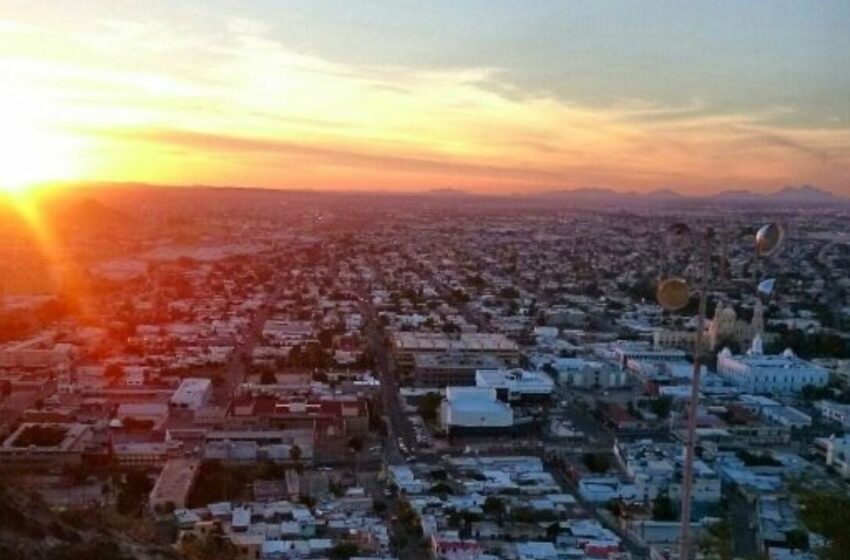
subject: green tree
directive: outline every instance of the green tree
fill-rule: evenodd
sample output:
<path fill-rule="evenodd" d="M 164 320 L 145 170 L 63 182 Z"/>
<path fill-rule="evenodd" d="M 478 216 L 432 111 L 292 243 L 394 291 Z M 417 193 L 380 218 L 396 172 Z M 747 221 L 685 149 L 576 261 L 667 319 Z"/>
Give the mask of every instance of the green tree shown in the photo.
<path fill-rule="evenodd" d="M 192 533 L 187 533 L 182 539 L 180 543 L 180 550 L 184 558 L 188 560 L 230 560 L 236 557 L 238 551 L 229 539 L 220 534 L 215 533 L 201 537 L 197 536 Z"/>
<path fill-rule="evenodd" d="M 796 528 L 786 532 L 786 543 L 789 548 L 800 550 L 808 550 L 809 546 L 809 536 L 807 531 L 801 528 Z"/>
<path fill-rule="evenodd" d="M 583 456 L 583 461 L 588 470 L 594 473 L 603 473 L 608 471 L 611 466 L 611 461 L 607 454 L 601 453 L 585 453 Z"/>
<path fill-rule="evenodd" d="M 703 535 L 699 544 L 700 549 L 704 552 L 707 557 L 713 560 L 733 560 L 734 556 L 733 551 L 732 532 L 731 527 L 728 521 L 725 520 L 711 525 Z"/>
<path fill-rule="evenodd" d="M 663 396 L 650 401 L 650 409 L 658 418 L 665 419 L 669 417 L 672 409 L 673 398 L 669 396 Z"/>
<path fill-rule="evenodd" d="M 330 550 L 329 555 L 331 559 L 338 560 L 347 560 L 359 554 L 359 548 L 356 543 L 346 541 L 338 543 Z"/>
<path fill-rule="evenodd" d="M 493 517 L 501 518 L 504 513 L 504 508 L 505 508 L 503 500 L 495 496 L 488 496 L 483 504 L 483 508 L 484 513 Z"/>
<path fill-rule="evenodd" d="M 302 456 L 302 451 L 300 447 L 296 444 L 291 446 L 289 454 L 291 460 L 297 463 L 301 460 Z"/>
<path fill-rule="evenodd" d="M 677 518 L 677 514 L 673 503 L 669 496 L 664 494 L 660 495 L 653 501 L 652 512 L 653 519 L 657 521 L 675 521 Z"/>
<path fill-rule="evenodd" d="M 811 531 L 825 536 L 829 541 L 825 547 L 817 551 L 819 556 L 825 560 L 845 560 L 850 557 L 850 533 L 847 529 L 850 525 L 850 497 L 843 495 L 821 494 L 811 494 L 803 498 L 802 519 L 807 528 Z"/>
<path fill-rule="evenodd" d="M 439 393 L 430 392 L 420 398 L 417 408 L 419 413 L 425 421 L 432 422 L 436 420 L 437 416 L 437 412 L 442 401 L 442 398 Z"/>
<path fill-rule="evenodd" d="M 141 515 L 148 496 L 153 486 L 151 481 L 146 474 L 142 472 L 133 471 L 128 473 L 120 487 L 117 497 L 116 508 L 119 513 L 136 517 Z"/>

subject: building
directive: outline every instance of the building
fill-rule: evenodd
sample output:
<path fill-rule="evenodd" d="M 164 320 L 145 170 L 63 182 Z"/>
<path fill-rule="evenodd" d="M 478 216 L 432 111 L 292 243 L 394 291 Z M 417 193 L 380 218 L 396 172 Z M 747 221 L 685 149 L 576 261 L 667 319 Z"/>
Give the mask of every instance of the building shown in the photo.
<path fill-rule="evenodd" d="M 733 355 L 727 347 L 717 357 L 717 370 L 720 375 L 743 391 L 759 394 L 789 394 L 798 392 L 808 385 L 823 387 L 828 383 L 829 375 L 826 370 L 799 358 L 789 349 L 779 355 L 764 355 L 761 338 L 757 335 L 749 352 L 745 355 Z"/>
<path fill-rule="evenodd" d="M 72 466 L 80 465 L 87 445 L 93 438 L 92 427 L 84 424 L 36 423 L 23 423 L 0 445 L 0 465 L 10 467 L 30 468 L 43 467 Z"/>
<path fill-rule="evenodd" d="M 622 369 L 626 369 L 631 361 L 636 361 L 652 363 L 685 361 L 687 353 L 684 350 L 664 348 L 651 348 L 647 345 L 639 344 L 618 343 L 613 348 L 614 355 L 618 363 Z"/>
<path fill-rule="evenodd" d="M 476 388 L 447 387 L 446 396 L 441 406 L 441 422 L 443 427 L 449 434 L 471 432 L 502 432 L 509 431 L 513 425 L 513 412 L 509 405 L 499 400 L 493 388 Z"/>
<path fill-rule="evenodd" d="M 171 397 L 171 405 L 177 408 L 196 410 L 206 405 L 212 395 L 212 384 L 210 378 L 184 378 L 178 388 Z"/>
<path fill-rule="evenodd" d="M 494 389 L 498 398 L 503 401 L 508 402 L 539 400 L 549 399 L 554 389 L 554 382 L 550 376 L 540 371 L 530 371 L 518 369 L 507 370 L 503 369 L 495 370 L 478 370 L 475 375 L 475 386 L 481 388 Z"/>
<path fill-rule="evenodd" d="M 415 353 L 414 358 L 414 384 L 419 387 L 442 388 L 449 386 L 475 386 L 475 372 L 480 369 L 498 369 L 506 366 L 503 362 L 494 356 L 487 354 L 475 354 L 469 355 L 453 353 Z"/>
<path fill-rule="evenodd" d="M 762 417 L 772 422 L 791 428 L 799 429 L 808 427 L 812 425 L 812 417 L 795 408 L 788 406 L 777 406 L 775 407 L 768 407 L 762 410 Z"/>
<path fill-rule="evenodd" d="M 160 426 L 168 419 L 169 411 L 168 404 L 157 402 L 149 402 L 147 403 L 123 403 L 119 405 L 116 414 L 116 418 L 123 422 L 129 420 L 150 423 L 152 427 L 156 427 Z"/>
<path fill-rule="evenodd" d="M 840 476 L 846 479 L 850 479 L 850 435 L 846 435 L 840 438 L 832 437 L 825 439 L 826 451 L 826 464 L 836 470 Z"/>
<path fill-rule="evenodd" d="M 70 344 L 54 344 L 53 336 L 48 334 L 21 341 L 11 342 L 0 346 L 0 368 L 13 368 L 36 369 L 46 368 L 67 369 L 74 356 L 74 346 Z"/>
<path fill-rule="evenodd" d="M 132 467 L 160 465 L 164 464 L 168 457 L 169 453 L 169 444 L 161 442 L 129 442 L 125 443 L 117 443 L 112 445 L 112 449 L 113 459 L 116 464 L 127 467 Z"/>
<path fill-rule="evenodd" d="M 673 501 L 681 499 L 683 456 L 684 447 L 678 443 L 665 443 L 648 440 L 644 440 L 633 443 L 619 443 L 614 448 L 615 454 L 623 466 L 636 489 L 640 500 L 647 501 L 654 500 L 662 495 L 668 495 Z M 693 499 L 697 502 L 716 503 L 721 499 L 721 481 L 719 475 L 701 460 L 696 460 L 694 467 Z"/>
<path fill-rule="evenodd" d="M 392 335 L 392 346 L 399 369 L 404 372 L 412 372 L 415 365 L 414 357 L 418 354 L 443 354 L 448 353 L 460 355 L 474 355 L 489 354 L 501 360 L 509 365 L 516 364 L 519 358 L 519 350 L 517 344 L 502 334 L 480 333 L 462 333 L 458 335 L 452 335 L 440 333 L 427 333 L 397 332 Z"/>
<path fill-rule="evenodd" d="M 627 376 L 626 372 L 599 361 L 589 361 L 582 358 L 561 358 L 553 356 L 549 358 L 543 358 L 536 360 L 537 365 L 546 367 L 545 371 L 556 372 L 558 383 L 568 386 L 590 388 L 596 387 L 603 388 L 612 388 L 625 386 L 627 382 Z"/>
<path fill-rule="evenodd" d="M 423 481 L 417 478 L 410 467 L 406 465 L 388 465 L 387 470 L 389 478 L 399 489 L 409 494 L 418 494 L 423 492 L 425 487 Z"/>
<path fill-rule="evenodd" d="M 850 405 L 828 401 L 819 401 L 814 405 L 821 413 L 823 417 L 838 423 L 845 428 L 850 428 Z"/>
<path fill-rule="evenodd" d="M 764 338 L 764 305 L 759 301 L 754 308 L 751 322 L 740 320 L 732 306 L 726 306 L 720 301 L 716 307 L 713 318 L 709 320 L 703 334 L 704 350 L 715 350 L 725 345 L 732 344 L 740 348 L 748 348 L 757 336 Z M 654 345 L 656 349 L 667 348 L 676 348 L 693 351 L 695 345 L 696 331 L 690 330 L 673 331 L 663 329 L 659 329 L 654 332 Z"/>
<path fill-rule="evenodd" d="M 290 346 L 300 344 L 308 341 L 313 338 L 313 327 L 311 321 L 297 321 L 270 319 L 264 324 L 262 333 L 263 337 L 274 345 L 285 346 Z"/>
<path fill-rule="evenodd" d="M 196 458 L 176 458 L 168 461 L 163 468 L 149 497 L 149 504 L 151 508 L 160 508 L 167 507 L 182 508 L 186 507 L 187 500 L 192 487 L 199 473 L 200 463 Z"/>

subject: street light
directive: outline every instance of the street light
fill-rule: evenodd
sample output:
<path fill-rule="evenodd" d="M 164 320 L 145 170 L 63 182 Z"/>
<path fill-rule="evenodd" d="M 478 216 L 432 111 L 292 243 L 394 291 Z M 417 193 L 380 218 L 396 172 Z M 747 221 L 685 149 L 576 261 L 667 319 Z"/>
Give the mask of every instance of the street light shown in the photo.
<path fill-rule="evenodd" d="M 690 524 L 692 501 L 692 491 L 696 441 L 696 431 L 701 372 L 701 358 L 706 317 L 707 297 L 711 267 L 712 246 L 716 236 L 713 228 L 709 228 L 697 236 L 686 223 L 676 223 L 665 230 L 665 243 L 670 251 L 689 249 L 696 237 L 701 243 L 702 272 L 697 279 L 696 288 L 699 298 L 693 365 L 691 396 L 688 408 L 688 419 L 686 435 L 686 451 L 683 475 L 680 538 L 680 560 L 691 560 L 690 537 Z M 677 311 L 686 307 L 690 302 L 691 290 L 688 280 L 681 277 L 672 277 L 663 280 L 659 283 L 656 296 L 659 304 L 668 311 Z M 755 237 L 756 257 L 768 257 L 776 253 L 784 240 L 785 234 L 784 229 L 780 224 L 772 223 L 759 228 Z M 756 289 L 759 298 L 768 299 L 774 295 L 777 280 L 770 278 L 759 282 Z"/>

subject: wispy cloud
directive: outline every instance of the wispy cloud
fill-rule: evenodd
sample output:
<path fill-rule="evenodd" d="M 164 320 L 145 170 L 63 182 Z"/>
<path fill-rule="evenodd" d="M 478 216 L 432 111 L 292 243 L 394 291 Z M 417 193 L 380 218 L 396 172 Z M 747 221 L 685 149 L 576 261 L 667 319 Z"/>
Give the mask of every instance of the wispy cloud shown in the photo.
<path fill-rule="evenodd" d="M 746 113 L 722 112 L 698 97 L 677 105 L 664 105 L 637 99 L 622 99 L 606 106 L 587 106 L 547 94 L 514 87 L 496 67 L 421 70 L 385 65 L 345 64 L 291 48 L 261 23 L 244 19 L 225 22 L 220 31 L 181 22 L 108 20 L 98 22 L 98 33 L 46 32 L 38 49 L 10 48 L 11 55 L 0 55 L 0 72 L 12 78 L 4 86 L 20 93 L 37 92 L 50 98 L 54 130 L 85 139 L 79 155 L 89 177 L 108 179 L 157 179 L 170 183 L 194 171 L 210 181 L 231 184 L 247 181 L 293 187 L 304 181 L 340 188 L 370 183 L 376 188 L 435 182 L 486 189 L 488 180 L 501 190 L 604 184 L 629 189 L 672 184 L 695 190 L 722 187 L 724 182 L 760 186 L 815 180 L 835 189 L 847 188 L 846 177 L 850 176 L 850 130 L 781 127 L 776 119 L 794 108 L 773 106 Z M 185 165 L 187 159 L 219 159 L 225 159 L 197 170 Z M 156 154 L 161 163 L 151 169 L 140 154 Z M 24 25 L 10 27 L 14 36 L 37 32 Z M 103 163 L 103 149 L 114 155 L 112 164 Z"/>

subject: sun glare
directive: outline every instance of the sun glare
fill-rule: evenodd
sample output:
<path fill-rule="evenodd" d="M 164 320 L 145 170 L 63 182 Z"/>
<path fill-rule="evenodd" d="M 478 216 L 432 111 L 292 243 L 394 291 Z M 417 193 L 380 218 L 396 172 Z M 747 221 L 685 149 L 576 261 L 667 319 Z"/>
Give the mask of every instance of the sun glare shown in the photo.
<path fill-rule="evenodd" d="M 69 145 L 69 140 L 51 128 L 50 115 L 50 106 L 37 97 L 18 94 L 10 94 L 0 91 L 0 179 L 0 191 L 16 196 L 23 194 L 40 182 L 55 180 L 70 179 L 74 171 L 72 152 Z"/>

